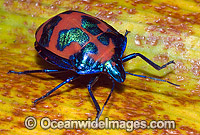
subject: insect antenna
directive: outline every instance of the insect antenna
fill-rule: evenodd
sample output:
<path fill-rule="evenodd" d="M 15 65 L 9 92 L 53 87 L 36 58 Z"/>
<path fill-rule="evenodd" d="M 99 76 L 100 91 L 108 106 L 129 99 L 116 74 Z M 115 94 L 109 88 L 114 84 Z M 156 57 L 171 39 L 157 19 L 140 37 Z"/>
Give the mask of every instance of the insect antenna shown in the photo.
<path fill-rule="evenodd" d="M 127 74 L 139 77 L 143 78 L 147 78 L 158 81 L 166 82 L 175 86 L 181 86 L 179 85 L 178 85 L 169 81 L 156 78 L 144 76 L 143 75 L 139 75 L 127 72 L 124 72 Z"/>

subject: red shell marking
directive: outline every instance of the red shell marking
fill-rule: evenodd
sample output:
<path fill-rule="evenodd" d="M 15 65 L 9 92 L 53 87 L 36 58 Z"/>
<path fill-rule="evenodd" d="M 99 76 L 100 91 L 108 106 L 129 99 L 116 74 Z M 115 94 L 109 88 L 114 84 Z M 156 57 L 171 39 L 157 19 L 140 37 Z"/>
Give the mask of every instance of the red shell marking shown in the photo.
<path fill-rule="evenodd" d="M 98 61 L 101 63 L 103 63 L 111 59 L 112 57 L 115 53 L 116 43 L 112 43 L 114 42 L 109 37 L 109 44 L 107 45 L 102 45 L 102 43 L 96 38 L 99 36 L 103 33 L 107 32 L 107 33 L 111 33 L 116 36 L 115 37 L 119 38 L 119 35 L 124 41 L 124 36 L 120 34 L 109 25 L 101 20 L 97 18 L 81 12 L 71 12 L 70 14 L 63 12 L 65 13 L 58 14 L 58 15 L 61 19 L 55 26 L 52 30 L 52 34 L 49 38 L 49 42 L 47 47 L 45 47 L 45 48 L 59 56 L 64 58 L 69 59 L 70 56 L 81 51 L 81 49 L 85 47 L 87 44 L 91 42 L 95 44 L 98 50 L 98 54 L 88 54 L 90 57 L 94 59 L 94 61 Z M 60 31 L 66 29 L 70 29 L 72 28 L 79 28 L 85 33 L 89 36 L 89 41 L 86 42 L 84 46 L 81 47 L 79 43 L 77 42 L 71 42 L 70 45 L 65 47 L 64 50 L 58 50 L 56 46 L 58 41 Z M 101 22 L 97 24 L 98 27 L 102 32 L 96 35 L 92 34 L 82 27 L 82 17 L 83 15 L 98 21 Z M 55 16 L 47 21 L 39 27 L 36 33 L 36 40 L 39 45 L 41 45 L 40 41 L 42 37 L 43 31 L 45 26 L 48 27 L 46 28 L 51 27 L 49 23 L 53 18 L 54 20 Z M 109 28 L 110 32 L 108 32 Z"/>

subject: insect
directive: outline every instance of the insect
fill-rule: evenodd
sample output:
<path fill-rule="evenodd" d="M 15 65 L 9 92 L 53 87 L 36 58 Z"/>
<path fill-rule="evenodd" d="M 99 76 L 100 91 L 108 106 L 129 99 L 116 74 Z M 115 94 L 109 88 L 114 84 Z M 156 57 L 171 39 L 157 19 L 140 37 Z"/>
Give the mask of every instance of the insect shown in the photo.
<path fill-rule="evenodd" d="M 33 103 L 35 104 L 42 99 L 46 98 L 48 96 L 56 90 L 65 84 L 83 75 L 90 74 L 94 74 L 94 77 L 92 77 L 87 86 L 90 95 L 97 110 L 96 119 L 99 119 L 102 113 L 104 108 L 108 101 L 112 93 L 114 88 L 115 82 L 121 83 L 125 81 L 127 74 L 144 78 L 149 78 L 154 80 L 166 82 L 176 86 L 180 86 L 174 83 L 164 80 L 135 74 L 124 71 L 123 63 L 132 59 L 138 56 L 144 60 L 153 67 L 157 70 L 164 69 L 167 65 L 176 63 L 174 61 L 170 61 L 162 66 L 156 64 L 143 55 L 139 53 L 133 53 L 127 56 L 123 57 L 122 56 L 125 50 L 127 42 L 127 35 L 130 31 L 126 31 L 124 35 L 121 34 L 117 31 L 111 26 L 102 20 L 82 12 L 70 10 L 59 14 L 51 18 L 42 24 L 37 30 L 35 35 L 36 39 L 35 44 L 35 48 L 41 57 L 45 59 L 48 62 L 62 68 L 63 69 L 55 70 L 46 69 L 42 70 L 29 70 L 21 72 L 11 71 L 7 73 L 24 74 L 43 72 L 47 73 L 58 72 L 64 72 L 68 70 L 74 70 L 77 74 L 67 79 L 61 83 L 44 95 L 37 99 Z M 91 90 L 92 86 L 96 83 L 102 72 L 108 75 L 112 82 L 112 87 L 110 93 L 101 109 Z"/>

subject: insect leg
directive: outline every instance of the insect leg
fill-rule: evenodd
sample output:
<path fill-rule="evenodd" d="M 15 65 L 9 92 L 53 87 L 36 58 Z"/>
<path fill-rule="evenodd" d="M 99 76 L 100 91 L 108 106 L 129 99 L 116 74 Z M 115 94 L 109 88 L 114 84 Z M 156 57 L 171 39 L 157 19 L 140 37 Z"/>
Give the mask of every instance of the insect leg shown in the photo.
<path fill-rule="evenodd" d="M 21 72 L 18 72 L 11 70 L 7 73 L 9 74 L 10 73 L 19 74 L 23 74 L 36 73 L 44 72 L 45 73 L 57 72 L 68 71 L 66 69 L 52 70 L 48 69 L 45 69 L 41 70 L 29 70 Z"/>
<path fill-rule="evenodd" d="M 129 60 L 137 57 L 138 55 L 140 57 L 153 67 L 157 70 L 160 70 L 164 68 L 168 65 L 173 63 L 174 65 L 175 63 L 173 60 L 161 66 L 158 65 L 153 62 L 149 59 L 143 55 L 139 53 L 134 53 L 132 54 L 131 54 L 127 56 L 126 55 L 123 59 L 122 57 L 122 62 L 125 62 Z"/>
<path fill-rule="evenodd" d="M 129 74 L 135 76 L 144 78 L 148 78 L 154 80 L 165 82 L 166 82 L 173 85 L 177 86 L 181 86 L 176 84 L 175 84 L 169 81 L 156 78 L 144 76 L 142 75 L 133 74 L 128 72 L 124 72 L 127 74 Z"/>
<path fill-rule="evenodd" d="M 112 88 L 109 95 L 108 96 L 105 103 L 104 104 L 101 110 L 101 111 L 97 117 L 97 121 L 99 119 L 103 111 L 105 106 L 109 100 L 114 89 L 115 84 L 113 79 L 111 78 L 110 78 L 112 81 Z"/>
<path fill-rule="evenodd" d="M 96 83 L 99 78 L 100 75 L 93 77 L 90 81 L 88 85 L 87 85 L 89 93 L 93 101 L 93 102 L 95 105 L 97 111 L 97 115 L 95 116 L 98 116 L 100 111 L 101 111 L 100 107 L 93 94 L 91 90 L 92 86 Z"/>
<path fill-rule="evenodd" d="M 63 82 L 58 85 L 50 91 L 46 93 L 46 94 L 41 97 L 37 99 L 33 102 L 35 106 L 35 104 L 40 100 L 43 99 L 48 96 L 56 90 L 65 84 L 77 78 L 79 75 L 76 75 L 74 76 L 70 78 L 69 78 Z"/>

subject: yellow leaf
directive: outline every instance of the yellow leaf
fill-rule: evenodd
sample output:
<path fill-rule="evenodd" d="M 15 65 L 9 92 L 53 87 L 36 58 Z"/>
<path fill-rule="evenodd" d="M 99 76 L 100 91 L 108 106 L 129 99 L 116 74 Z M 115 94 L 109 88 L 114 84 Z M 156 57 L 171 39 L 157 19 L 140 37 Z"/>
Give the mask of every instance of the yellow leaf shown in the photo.
<path fill-rule="evenodd" d="M 0 66 L 0 134 L 105 134 L 200 134 L 200 74 L 200 1 L 196 0 L 191 1 L 181 0 L 126 0 L 122 1 L 106 0 L 93 1 L 91 0 L 48 0 L 36 1 L 38 0 L 24 1 L 2 0 L 0 10 Z M 90 117 L 94 121 L 96 114 L 96 109 L 89 95 L 87 88 L 88 81 L 91 76 L 87 75 L 80 78 L 60 88 L 49 97 L 34 106 L 32 101 L 40 97 L 70 76 L 75 73 L 70 72 L 59 74 L 47 74 L 41 73 L 25 75 L 7 74 L 8 70 L 22 71 L 26 70 L 53 69 L 58 67 L 49 64 L 38 55 L 34 48 L 34 35 L 36 30 L 43 22 L 59 13 L 70 9 L 84 12 L 102 19 L 112 26 L 121 33 L 124 34 L 126 30 L 131 31 L 127 37 L 128 42 L 124 56 L 136 52 L 141 53 L 156 63 L 162 65 L 169 61 L 173 60 L 177 63 L 159 71 L 156 70 L 140 58 L 136 58 L 129 61 L 124 64 L 125 70 L 132 73 L 164 79 L 182 86 L 178 87 L 162 82 L 127 75 L 125 83 L 120 84 L 116 83 L 114 91 L 99 120 L 107 118 L 110 120 L 122 120 L 127 121 L 146 120 L 148 124 L 154 120 L 159 121 L 174 120 L 176 124 L 176 129 L 133 129 L 130 125 L 125 129 L 50 129 L 45 130 L 41 128 L 40 122 L 43 117 L 47 117 L 53 120 L 86 120 Z M 102 75 L 93 88 L 93 92 L 101 107 L 102 107 L 110 91 L 112 83 L 106 75 Z M 27 116 L 32 116 L 36 118 L 37 122 L 36 128 L 32 130 L 27 129 L 24 124 L 25 120 Z"/>

